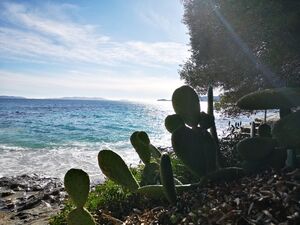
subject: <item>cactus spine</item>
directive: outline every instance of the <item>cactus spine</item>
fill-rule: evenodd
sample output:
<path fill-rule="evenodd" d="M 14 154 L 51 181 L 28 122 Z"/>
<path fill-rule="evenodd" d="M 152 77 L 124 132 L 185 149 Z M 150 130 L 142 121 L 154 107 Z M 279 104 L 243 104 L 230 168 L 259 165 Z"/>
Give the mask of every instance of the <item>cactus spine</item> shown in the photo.
<path fill-rule="evenodd" d="M 87 200 L 89 192 L 90 184 L 90 182 L 88 174 L 82 170 L 78 169 L 70 169 L 66 174 L 64 178 L 64 182 L 65 188 L 67 192 L 73 201 L 76 207 L 75 209 L 70 212 L 67 219 L 68 223 L 68 225 L 95 225 L 95 221 L 91 215 L 87 210 L 83 208 Z"/>
<path fill-rule="evenodd" d="M 161 157 L 160 172 L 162 185 L 163 185 L 165 195 L 168 201 L 173 204 L 175 203 L 177 198 L 176 193 L 175 187 L 173 174 L 170 157 L 169 156 L 168 154 L 164 153 Z"/>

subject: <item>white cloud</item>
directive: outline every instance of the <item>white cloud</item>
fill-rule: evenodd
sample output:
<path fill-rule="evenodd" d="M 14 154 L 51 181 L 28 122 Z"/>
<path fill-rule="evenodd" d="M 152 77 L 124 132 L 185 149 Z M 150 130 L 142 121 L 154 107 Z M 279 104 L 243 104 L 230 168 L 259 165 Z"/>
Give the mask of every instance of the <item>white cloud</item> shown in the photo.
<path fill-rule="evenodd" d="M 1 5 L 3 9 L 1 14 L 3 20 L 11 26 L 0 26 L 0 56 L 3 58 L 23 58 L 35 60 L 43 58 L 47 61 L 60 62 L 78 62 L 98 64 L 112 64 L 131 63 L 140 65 L 163 66 L 182 63 L 188 56 L 187 46 L 183 43 L 171 42 L 145 42 L 132 40 L 123 42 L 118 42 L 107 36 L 97 32 L 97 27 L 90 24 L 81 24 L 73 22 L 67 17 L 66 11 L 55 6 L 55 10 L 45 13 L 45 9 L 31 7 L 25 4 L 21 4 L 5 2 Z M 65 6 L 61 6 L 69 9 L 73 7 Z M 51 6 L 47 5 L 48 9 Z"/>

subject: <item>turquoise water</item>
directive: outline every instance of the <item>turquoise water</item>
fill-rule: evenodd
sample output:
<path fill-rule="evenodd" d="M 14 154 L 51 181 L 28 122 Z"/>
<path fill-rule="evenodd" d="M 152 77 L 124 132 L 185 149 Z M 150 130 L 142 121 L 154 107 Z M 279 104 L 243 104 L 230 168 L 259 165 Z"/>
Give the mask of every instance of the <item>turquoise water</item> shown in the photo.
<path fill-rule="evenodd" d="M 164 120 L 166 116 L 173 113 L 171 102 L 163 102 L 143 103 L 119 101 L 46 100 L 14 99 L 15 100 L 1 99 L 0 104 L 0 177 L 28 173 L 34 173 L 57 177 L 62 177 L 69 168 L 74 167 L 81 168 L 87 171 L 93 179 L 103 179 L 97 164 L 97 153 L 102 149 L 112 149 L 120 154 L 128 164 L 137 164 L 140 160 L 129 143 L 130 136 L 134 131 L 141 130 L 146 131 L 154 145 L 165 147 L 170 146 L 170 135 L 164 127 Z M 223 118 L 217 113 L 216 118 L 219 133 L 226 130 L 229 119 Z M 206 102 L 201 102 L 201 108 L 206 111 Z"/>

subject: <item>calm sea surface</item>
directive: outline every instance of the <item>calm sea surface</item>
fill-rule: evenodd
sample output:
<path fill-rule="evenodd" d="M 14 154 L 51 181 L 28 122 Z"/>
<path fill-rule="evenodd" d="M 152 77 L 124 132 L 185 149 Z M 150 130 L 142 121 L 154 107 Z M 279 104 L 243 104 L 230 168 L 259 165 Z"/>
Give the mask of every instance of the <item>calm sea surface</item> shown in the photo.
<path fill-rule="evenodd" d="M 170 146 L 170 135 L 164 127 L 164 120 L 166 116 L 173 113 L 171 102 L 135 103 L 137 102 L 115 101 L 48 100 L 23 100 L 17 99 L 13 100 L 4 99 L 0 101 L 0 176 L 8 176 L 26 173 L 35 173 L 62 178 L 67 170 L 73 167 L 84 169 L 95 180 L 101 180 L 103 177 L 97 165 L 97 153 L 102 149 L 112 149 L 122 156 L 127 163 L 135 165 L 139 162 L 139 158 L 131 146 L 129 140 L 130 136 L 134 131 L 141 130 L 146 131 L 154 145 L 165 147 Z M 219 134 L 227 129 L 229 120 L 216 113 L 216 122 Z M 242 119 L 244 123 L 248 123 L 251 119 L 244 117 L 236 120 L 237 123 Z M 202 110 L 206 111 L 206 102 L 201 103 Z"/>

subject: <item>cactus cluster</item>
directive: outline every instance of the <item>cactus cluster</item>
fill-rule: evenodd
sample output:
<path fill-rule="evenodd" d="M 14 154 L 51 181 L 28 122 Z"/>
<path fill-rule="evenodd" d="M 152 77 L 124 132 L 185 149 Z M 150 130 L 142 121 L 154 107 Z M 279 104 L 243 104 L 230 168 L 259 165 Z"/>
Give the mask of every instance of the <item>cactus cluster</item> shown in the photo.
<path fill-rule="evenodd" d="M 200 178 L 205 175 L 216 170 L 217 166 L 216 160 L 217 158 L 217 135 L 214 122 L 212 88 L 209 88 L 208 99 L 209 100 L 207 114 L 200 111 L 200 107 L 199 98 L 196 92 L 190 87 L 185 85 L 175 90 L 172 96 L 172 104 L 176 114 L 167 116 L 165 123 L 167 130 L 172 133 L 172 145 L 176 154 L 190 171 Z M 212 135 L 206 130 L 213 127 Z"/>
<path fill-rule="evenodd" d="M 159 164 L 161 153 L 155 146 L 150 143 L 150 140 L 146 132 L 142 131 L 136 131 L 131 135 L 130 140 L 133 147 L 135 149 L 141 160 L 144 164 L 144 168 L 142 173 L 140 185 L 137 181 L 124 161 L 118 154 L 113 151 L 109 150 L 101 150 L 98 155 L 98 163 L 101 170 L 103 174 L 115 182 L 125 187 L 134 192 L 138 190 L 141 186 L 157 184 L 160 180 L 159 169 Z"/>
<path fill-rule="evenodd" d="M 290 114 L 285 117 L 280 119 L 275 125 L 273 131 L 274 136 L 280 145 L 281 146 L 287 149 L 288 149 L 287 164 L 288 167 L 300 167 L 300 138 L 299 140 L 300 134 L 300 111 L 298 111 Z"/>
<path fill-rule="evenodd" d="M 64 178 L 64 182 L 65 188 L 66 190 L 76 207 L 75 209 L 70 212 L 67 219 L 68 223 L 68 225 L 94 225 L 96 224 L 92 216 L 84 207 L 88 197 L 90 186 L 90 182 L 88 174 L 82 170 L 78 169 L 70 169 L 66 174 Z"/>
<path fill-rule="evenodd" d="M 243 160 L 242 165 L 245 170 L 250 173 L 258 171 L 265 168 L 270 167 L 277 169 L 282 168 L 285 164 L 286 156 L 286 152 L 284 149 L 278 148 L 278 144 L 276 140 L 271 137 L 270 130 L 271 130 L 270 126 L 266 124 L 259 125 L 258 133 L 258 137 L 252 137 L 244 139 L 237 144 L 237 150 Z"/>
<path fill-rule="evenodd" d="M 293 152 L 291 157 L 295 158 L 294 152 L 293 148 L 300 148 L 300 143 L 299 139 L 300 131 L 300 116 L 299 112 L 292 113 L 291 108 L 300 106 L 300 88 L 295 88 L 285 87 L 283 88 L 268 89 L 254 92 L 242 97 L 237 103 L 237 106 L 242 109 L 255 110 L 276 109 L 280 109 L 280 120 L 276 123 L 272 132 L 270 127 L 267 125 L 261 125 L 258 130 L 259 137 L 255 139 L 247 139 L 240 142 L 237 147 L 238 151 L 245 160 L 244 163 L 244 167 L 251 171 L 270 166 L 276 168 L 284 167 L 287 156 L 287 148 L 292 148 L 291 152 Z M 273 133 L 274 139 L 271 138 Z M 272 148 L 272 142 L 274 143 Z"/>

